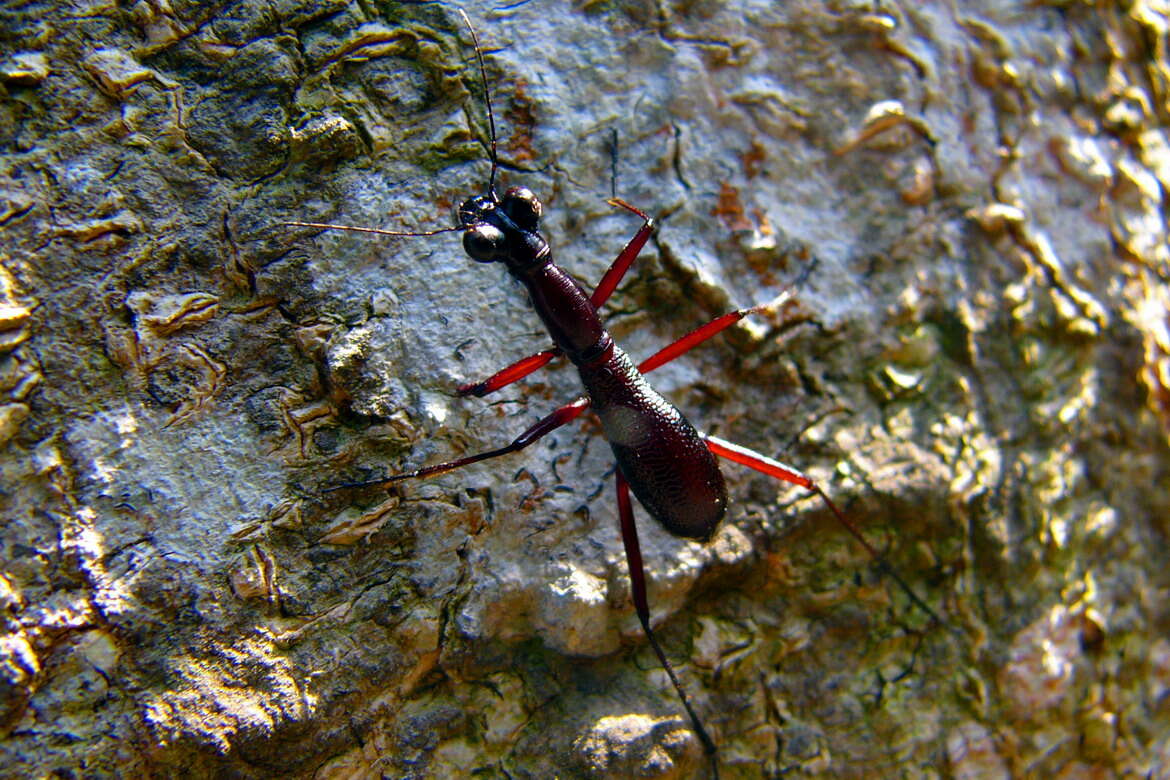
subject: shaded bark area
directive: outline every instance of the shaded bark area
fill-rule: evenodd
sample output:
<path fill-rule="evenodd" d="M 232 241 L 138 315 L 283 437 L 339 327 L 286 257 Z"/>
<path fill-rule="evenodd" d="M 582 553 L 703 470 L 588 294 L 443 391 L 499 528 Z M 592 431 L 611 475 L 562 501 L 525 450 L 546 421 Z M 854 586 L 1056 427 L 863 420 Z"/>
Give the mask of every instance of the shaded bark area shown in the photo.
<path fill-rule="evenodd" d="M 501 269 L 469 263 L 454 236 L 394 240 L 284 226 L 291 219 L 421 231 L 451 224 L 451 207 L 486 186 L 486 116 L 465 28 L 445 4 L 244 1 L 76 6 L 34 2 L 0 10 L 0 618 L 0 763 L 13 775 L 689 777 L 704 771 L 699 746 L 633 615 L 612 494 L 612 456 L 594 420 L 561 430 L 523 454 L 385 491 L 321 491 L 328 486 L 391 474 L 501 445 L 579 390 L 572 370 L 547 370 L 486 400 L 455 398 L 454 389 L 548 344 L 535 316 Z M 524 184 L 540 196 L 559 262 L 589 287 L 638 226 L 604 201 L 614 193 L 660 219 L 661 229 L 604 311 L 609 328 L 636 361 L 711 317 L 791 291 L 791 302 L 653 373 L 653 383 L 700 428 L 798 466 L 822 484 L 948 625 L 933 625 L 803 491 L 728 466 L 729 520 L 708 546 L 669 537 L 636 508 L 659 635 L 719 746 L 722 776 L 1166 774 L 1170 759 L 1167 535 L 1170 422 L 1170 263 L 1166 226 L 1167 21 L 1152 3 L 1047 4 L 925 3 L 548 3 L 465 7 L 483 42 L 499 125 L 502 185 Z"/>

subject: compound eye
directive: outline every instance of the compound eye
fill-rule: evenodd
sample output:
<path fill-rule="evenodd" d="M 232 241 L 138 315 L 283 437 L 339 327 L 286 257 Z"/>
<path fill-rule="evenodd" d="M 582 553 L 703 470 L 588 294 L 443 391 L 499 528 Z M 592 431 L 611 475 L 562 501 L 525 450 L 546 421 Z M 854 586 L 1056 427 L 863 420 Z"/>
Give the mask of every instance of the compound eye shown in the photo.
<path fill-rule="evenodd" d="M 535 229 L 542 214 L 542 205 L 533 192 L 525 187 L 512 187 L 505 193 L 502 205 L 504 212 L 520 229 L 531 230 Z"/>
<path fill-rule="evenodd" d="M 492 225 L 481 224 L 465 232 L 463 236 L 464 249 L 471 258 L 478 262 L 493 262 L 498 258 L 504 249 L 505 237 L 502 231 Z"/>
<path fill-rule="evenodd" d="M 486 215 L 490 213 L 495 207 L 494 201 L 484 196 L 475 196 L 467 200 L 456 209 L 456 218 L 459 226 L 467 228 L 484 221 Z"/>

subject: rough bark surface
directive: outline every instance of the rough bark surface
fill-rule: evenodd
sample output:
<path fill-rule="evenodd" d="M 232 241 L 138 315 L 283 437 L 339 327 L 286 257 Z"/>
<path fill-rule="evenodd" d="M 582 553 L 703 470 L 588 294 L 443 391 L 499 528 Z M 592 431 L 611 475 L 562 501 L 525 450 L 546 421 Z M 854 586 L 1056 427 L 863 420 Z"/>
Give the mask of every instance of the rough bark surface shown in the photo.
<path fill-rule="evenodd" d="M 611 455 L 594 421 L 563 429 L 522 454 L 388 491 L 320 491 L 500 445 L 578 390 L 572 370 L 548 371 L 486 400 L 454 398 L 453 388 L 548 344 L 525 300 L 499 269 L 470 263 L 454 235 L 399 240 L 283 227 L 284 220 L 329 221 L 410 231 L 450 225 L 452 205 L 486 186 L 485 114 L 467 36 L 452 5 L 381 2 L 94 2 L 9 4 L 0 13 L 0 316 L 1 562 L 0 773 L 10 776 L 475 777 L 692 777 L 706 771 L 699 747 L 633 616 L 614 507 Z M 803 491 L 727 466 L 733 509 L 709 546 L 672 539 L 639 513 L 654 614 L 664 643 L 719 745 L 722 776 L 1160 776 L 1170 772 L 1170 568 L 1164 563 L 1170 506 L 1170 267 L 1165 216 L 1170 167 L 1166 8 L 1157 2 L 533 2 L 465 6 L 483 42 L 499 125 L 503 185 L 525 184 L 542 197 L 558 260 L 586 284 L 596 281 L 638 224 L 604 203 L 614 193 L 662 219 L 661 229 L 605 311 L 615 336 L 636 359 L 718 314 L 793 290 L 793 301 L 654 373 L 653 383 L 702 428 L 802 467 L 828 490 L 947 624 L 932 624 Z"/>

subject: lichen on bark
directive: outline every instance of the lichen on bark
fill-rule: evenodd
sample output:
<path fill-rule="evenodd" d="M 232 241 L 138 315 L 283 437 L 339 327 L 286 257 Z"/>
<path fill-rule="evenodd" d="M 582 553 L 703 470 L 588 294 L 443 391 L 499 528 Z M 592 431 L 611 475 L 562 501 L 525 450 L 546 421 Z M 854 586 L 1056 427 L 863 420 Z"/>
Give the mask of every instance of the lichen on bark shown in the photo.
<path fill-rule="evenodd" d="M 0 539 L 0 764 L 13 775 L 688 777 L 705 771 L 700 749 L 633 616 L 612 497 L 611 453 L 588 419 L 513 457 L 385 491 L 321 491 L 500 445 L 579 390 L 571 370 L 546 371 L 485 401 L 455 398 L 453 388 L 548 344 L 533 313 L 501 271 L 468 262 L 453 235 L 399 240 L 288 227 L 286 221 L 327 221 L 411 231 L 449 226 L 452 206 L 485 186 L 487 120 L 468 36 L 452 5 L 241 0 L 235 3 L 31 4 L 0 10 L 0 501 L 6 520 Z M 1169 764 L 1166 533 L 1170 399 L 1166 17 L 1156 4 L 534 2 L 466 8 L 482 41 L 500 133 L 501 182 L 537 192 L 558 262 L 592 285 L 638 225 L 604 201 L 616 194 L 660 219 L 660 230 L 604 312 L 615 336 L 637 359 L 720 313 L 791 293 L 793 302 L 654 372 L 653 382 L 701 428 L 797 465 L 820 482 L 947 624 L 932 624 L 805 492 L 728 466 L 733 510 L 710 546 L 670 538 L 638 510 L 654 613 L 664 643 L 720 747 L 722 776 L 1165 774 Z"/>

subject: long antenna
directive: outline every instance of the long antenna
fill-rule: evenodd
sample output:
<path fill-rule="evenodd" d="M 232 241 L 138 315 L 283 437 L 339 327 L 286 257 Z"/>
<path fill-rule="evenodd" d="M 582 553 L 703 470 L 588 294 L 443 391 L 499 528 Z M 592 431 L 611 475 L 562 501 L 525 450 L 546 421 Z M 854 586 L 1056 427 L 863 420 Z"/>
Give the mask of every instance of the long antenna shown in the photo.
<path fill-rule="evenodd" d="M 284 225 L 291 226 L 350 231 L 397 237 L 407 237 L 430 236 L 450 232 L 454 232 L 464 230 L 461 226 L 442 228 L 425 231 L 397 231 L 330 223 L 322 223 L 295 221 L 285 221 Z"/>
<path fill-rule="evenodd" d="M 498 164 L 496 127 L 486 73 L 486 68 L 481 48 L 475 31 L 469 18 L 462 8 L 456 8 L 462 18 L 470 33 L 478 62 L 488 119 L 490 136 L 490 149 L 491 169 L 489 177 L 487 196 L 494 198 L 494 187 Z"/>

